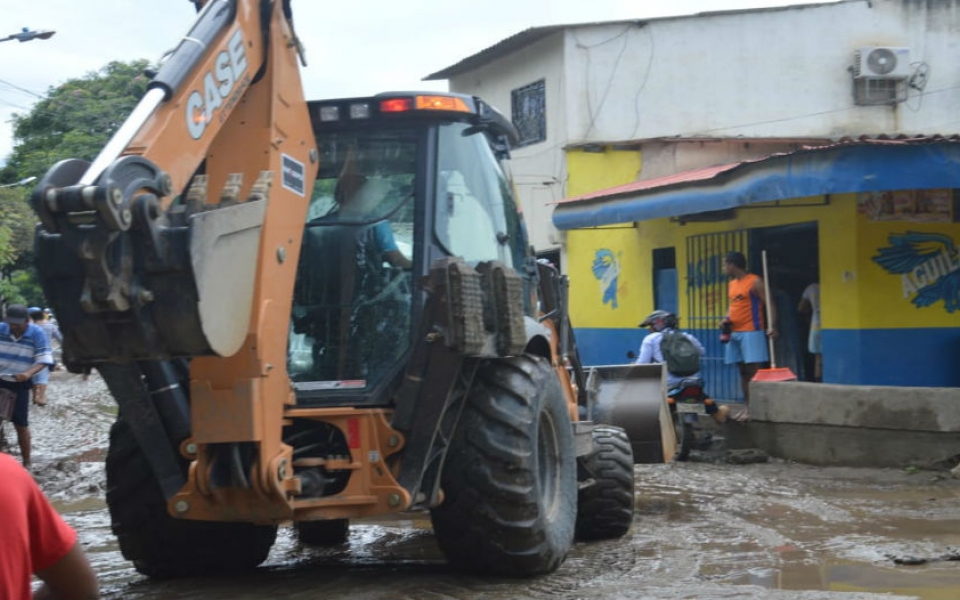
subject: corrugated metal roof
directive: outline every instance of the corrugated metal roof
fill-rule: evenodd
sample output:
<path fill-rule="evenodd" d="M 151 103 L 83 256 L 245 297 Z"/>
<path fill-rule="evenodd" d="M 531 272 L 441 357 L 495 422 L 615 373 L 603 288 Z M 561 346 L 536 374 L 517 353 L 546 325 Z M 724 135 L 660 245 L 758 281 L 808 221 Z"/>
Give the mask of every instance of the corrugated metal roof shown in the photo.
<path fill-rule="evenodd" d="M 517 51 L 564 29 L 598 26 L 621 25 L 633 23 L 637 24 L 735 14 L 766 12 L 800 9 L 861 0 L 835 0 L 835 1 L 782 6 L 702 12 L 693 14 L 643 19 L 632 19 L 608 21 L 550 25 L 530 28 L 510 36 L 480 51 L 423 78 L 426 81 L 447 79 L 487 64 Z"/>
<path fill-rule="evenodd" d="M 833 143 L 806 147 L 790 152 L 776 153 L 753 159 L 726 164 L 706 167 L 680 172 L 665 176 L 628 183 L 560 200 L 556 204 L 583 202 L 594 200 L 611 199 L 624 195 L 633 195 L 646 190 L 667 190 L 713 179 L 720 179 L 722 175 L 729 173 L 743 166 L 772 160 L 774 158 L 819 151 L 843 146 L 866 145 L 891 145 L 922 144 L 941 142 L 960 142 L 960 134 L 934 134 L 927 136 L 916 136 L 879 134 L 875 136 L 866 135 L 842 138 Z"/>
<path fill-rule="evenodd" d="M 960 135 L 888 139 L 869 138 L 840 142 L 824 146 L 774 154 L 753 160 L 693 170 L 644 181 L 640 181 L 566 199 L 558 203 L 553 215 L 554 226 L 562 230 L 696 214 L 747 206 L 753 204 L 842 193 L 911 189 L 960 188 Z"/>
<path fill-rule="evenodd" d="M 561 200 L 558 203 L 568 203 L 607 198 L 612 198 L 624 194 L 631 194 L 647 189 L 666 188 L 676 184 L 680 184 L 711 179 L 724 172 L 733 169 L 747 161 L 708 167 L 676 173 L 671 175 L 629 183 Z"/>

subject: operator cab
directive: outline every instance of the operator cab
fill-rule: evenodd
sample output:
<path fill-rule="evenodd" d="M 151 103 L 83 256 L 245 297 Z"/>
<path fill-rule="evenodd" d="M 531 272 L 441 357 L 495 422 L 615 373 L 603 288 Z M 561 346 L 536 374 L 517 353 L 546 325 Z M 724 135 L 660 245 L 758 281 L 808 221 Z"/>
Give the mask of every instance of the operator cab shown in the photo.
<path fill-rule="evenodd" d="M 437 258 L 456 256 L 471 264 L 494 260 L 520 270 L 526 257 L 527 244 L 505 163 L 511 139 L 516 139 L 515 129 L 499 112 L 475 97 L 451 94 L 389 93 L 373 97 L 309 102 L 309 109 L 320 155 L 318 173 L 309 206 L 298 270 L 288 350 L 288 367 L 300 405 L 387 404 L 390 391 L 398 380 L 418 328 L 425 297 L 419 281 Z"/>

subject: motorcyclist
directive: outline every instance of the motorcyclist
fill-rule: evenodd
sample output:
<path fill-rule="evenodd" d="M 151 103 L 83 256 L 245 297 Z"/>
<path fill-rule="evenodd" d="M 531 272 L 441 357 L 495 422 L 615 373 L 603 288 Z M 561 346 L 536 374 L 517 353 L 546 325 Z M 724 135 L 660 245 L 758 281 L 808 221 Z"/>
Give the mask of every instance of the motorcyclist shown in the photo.
<path fill-rule="evenodd" d="M 650 333 L 644 337 L 635 364 L 641 364 L 660 363 L 666 366 L 667 362 L 663 353 L 662 344 L 665 333 L 677 332 L 689 339 L 699 351 L 701 356 L 705 354 L 705 349 L 698 339 L 690 333 L 679 331 L 678 326 L 678 319 L 675 314 L 662 310 L 654 310 L 644 321 L 640 323 L 638 327 L 647 327 Z M 667 370 L 667 376 L 668 394 L 672 393 L 685 380 L 702 380 L 700 372 L 680 376 Z M 717 422 L 724 422 L 729 412 L 729 407 L 710 402 L 707 406 L 707 413 L 714 417 Z"/>

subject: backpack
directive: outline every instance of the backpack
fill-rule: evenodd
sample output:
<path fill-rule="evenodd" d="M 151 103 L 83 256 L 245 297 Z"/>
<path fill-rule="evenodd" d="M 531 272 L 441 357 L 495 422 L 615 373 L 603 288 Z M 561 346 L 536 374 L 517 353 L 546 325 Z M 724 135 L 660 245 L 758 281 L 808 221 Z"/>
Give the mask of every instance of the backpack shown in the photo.
<path fill-rule="evenodd" d="M 700 352 L 696 345 L 684 334 L 676 331 L 668 331 L 663 333 L 660 347 L 668 370 L 671 374 L 682 377 L 693 375 L 700 371 Z"/>

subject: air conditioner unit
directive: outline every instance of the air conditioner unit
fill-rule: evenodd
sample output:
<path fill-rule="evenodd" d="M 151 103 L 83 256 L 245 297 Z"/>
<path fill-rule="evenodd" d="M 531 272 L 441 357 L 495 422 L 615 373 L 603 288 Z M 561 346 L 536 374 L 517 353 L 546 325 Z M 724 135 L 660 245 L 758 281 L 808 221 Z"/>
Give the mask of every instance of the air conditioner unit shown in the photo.
<path fill-rule="evenodd" d="M 897 47 L 862 47 L 855 51 L 853 74 L 855 78 L 890 79 L 907 79 L 910 75 L 909 48 Z"/>

